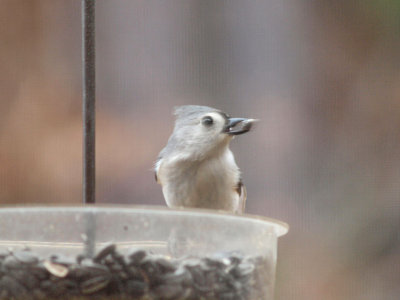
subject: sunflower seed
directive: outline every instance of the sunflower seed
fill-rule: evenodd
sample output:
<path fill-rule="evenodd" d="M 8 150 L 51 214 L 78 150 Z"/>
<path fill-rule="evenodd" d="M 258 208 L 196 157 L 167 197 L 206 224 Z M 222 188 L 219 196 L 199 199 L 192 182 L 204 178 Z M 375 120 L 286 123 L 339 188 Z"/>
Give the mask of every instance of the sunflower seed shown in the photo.
<path fill-rule="evenodd" d="M 17 269 L 22 267 L 22 265 L 13 255 L 9 255 L 3 260 L 2 265 L 4 267 L 7 269 Z"/>
<path fill-rule="evenodd" d="M 38 257 L 33 254 L 32 252 L 28 251 L 17 251 L 12 255 L 20 262 L 26 264 L 35 264 L 39 261 Z"/>
<path fill-rule="evenodd" d="M 142 261 L 146 256 L 146 252 L 142 250 L 134 249 L 132 249 L 128 254 L 128 258 L 130 259 L 130 263 L 138 263 Z"/>
<path fill-rule="evenodd" d="M 111 254 L 115 253 L 116 249 L 116 245 L 112 243 L 109 243 L 100 250 L 93 260 L 96 262 L 99 262 L 106 257 Z"/>
<path fill-rule="evenodd" d="M 110 277 L 100 276 L 96 277 L 94 277 L 83 282 L 81 286 L 81 290 L 84 295 L 93 294 L 105 288 L 110 282 Z"/>
<path fill-rule="evenodd" d="M 48 272 L 57 277 L 62 277 L 60 278 L 67 276 L 68 272 L 69 272 L 68 267 L 65 266 L 61 264 L 55 263 L 47 260 L 42 263 Z"/>

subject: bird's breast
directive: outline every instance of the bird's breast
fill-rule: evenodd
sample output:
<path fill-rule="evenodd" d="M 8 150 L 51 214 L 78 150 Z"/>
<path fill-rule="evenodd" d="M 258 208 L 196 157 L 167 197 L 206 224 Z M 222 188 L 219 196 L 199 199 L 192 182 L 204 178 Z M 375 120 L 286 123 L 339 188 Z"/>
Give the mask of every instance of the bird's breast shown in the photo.
<path fill-rule="evenodd" d="M 217 157 L 206 159 L 202 161 L 175 161 L 167 162 L 162 167 L 162 176 L 163 192 L 167 202 L 168 206 L 175 207 L 179 206 L 218 209 L 233 211 L 237 209 L 239 198 L 235 189 L 240 177 L 239 170 L 234 160 L 232 153 L 228 151 Z"/>

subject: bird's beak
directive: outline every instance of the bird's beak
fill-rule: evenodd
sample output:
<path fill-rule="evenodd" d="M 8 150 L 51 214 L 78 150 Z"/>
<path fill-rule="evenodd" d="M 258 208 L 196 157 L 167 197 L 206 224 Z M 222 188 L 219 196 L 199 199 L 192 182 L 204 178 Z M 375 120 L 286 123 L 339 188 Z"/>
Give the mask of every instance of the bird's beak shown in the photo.
<path fill-rule="evenodd" d="M 224 128 L 223 132 L 228 134 L 231 135 L 239 135 L 248 132 L 251 128 L 254 122 L 258 121 L 254 119 L 238 118 L 229 118 L 227 123 L 225 127 Z"/>

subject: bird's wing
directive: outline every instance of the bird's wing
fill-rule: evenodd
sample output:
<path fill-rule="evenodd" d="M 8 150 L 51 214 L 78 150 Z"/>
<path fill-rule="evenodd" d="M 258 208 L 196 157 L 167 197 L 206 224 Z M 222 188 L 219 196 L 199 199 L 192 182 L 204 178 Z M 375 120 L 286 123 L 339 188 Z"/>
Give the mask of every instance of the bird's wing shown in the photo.
<path fill-rule="evenodd" d="M 239 213 L 243 213 L 245 212 L 245 208 L 247 196 L 247 193 L 246 188 L 243 183 L 241 179 L 240 179 L 237 185 L 236 190 L 239 196 L 239 203 L 237 212 Z"/>
<path fill-rule="evenodd" d="M 158 157 L 157 161 L 156 161 L 154 169 L 155 173 L 155 179 L 157 183 L 161 184 L 161 180 L 160 182 L 158 175 L 161 163 L 162 163 L 162 157 Z"/>
<path fill-rule="evenodd" d="M 155 181 L 158 183 L 157 171 L 156 173 L 155 171 L 154 175 L 155 177 Z"/>

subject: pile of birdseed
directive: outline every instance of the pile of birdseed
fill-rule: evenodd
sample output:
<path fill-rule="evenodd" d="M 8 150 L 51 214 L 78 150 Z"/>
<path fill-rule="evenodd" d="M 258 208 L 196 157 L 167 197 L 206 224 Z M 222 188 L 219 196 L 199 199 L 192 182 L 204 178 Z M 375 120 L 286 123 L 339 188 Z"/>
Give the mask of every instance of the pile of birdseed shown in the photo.
<path fill-rule="evenodd" d="M 245 257 L 238 255 L 228 255 L 216 258 L 196 258 L 170 259 L 141 250 L 133 249 L 128 255 L 123 255 L 117 251 L 115 244 L 108 244 L 92 258 L 86 258 L 81 255 L 74 258 L 58 255 L 42 258 L 29 250 L 14 251 L 10 250 L 0 252 L 0 299 L 101 299 L 211 299 L 226 300 L 265 299 L 266 294 L 270 292 L 272 282 L 268 282 L 271 276 L 265 273 L 268 268 L 268 261 L 261 257 Z"/>

